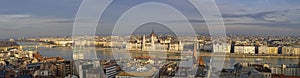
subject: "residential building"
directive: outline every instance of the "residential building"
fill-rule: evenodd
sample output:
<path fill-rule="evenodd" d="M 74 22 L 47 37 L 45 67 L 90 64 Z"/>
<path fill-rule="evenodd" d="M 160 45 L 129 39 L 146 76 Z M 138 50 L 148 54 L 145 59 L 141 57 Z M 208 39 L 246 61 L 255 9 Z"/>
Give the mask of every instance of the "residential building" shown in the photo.
<path fill-rule="evenodd" d="M 54 41 L 54 44 L 61 46 L 66 47 L 72 46 L 73 42 L 72 40 L 56 40 L 58 41 Z"/>
<path fill-rule="evenodd" d="M 294 54 L 296 55 L 300 55 L 300 47 L 295 47 L 294 50 Z"/>
<path fill-rule="evenodd" d="M 243 54 L 244 52 L 244 46 L 235 46 L 234 49 L 234 53 L 239 54 Z"/>
<path fill-rule="evenodd" d="M 106 75 L 106 77 L 110 78 L 114 77 L 119 73 L 121 72 L 121 69 L 115 61 L 108 61 L 107 63 L 106 61 L 104 65 L 103 63 L 103 68 L 104 72 Z"/>
<path fill-rule="evenodd" d="M 69 75 L 73 74 L 73 69 L 72 71 L 73 66 L 72 68 L 73 64 L 72 66 L 73 62 L 69 61 L 63 61 L 65 62 L 56 63 L 55 65 L 55 69 L 53 69 L 56 73 L 55 72 L 56 76 L 61 77 L 65 77 Z"/>
<path fill-rule="evenodd" d="M 258 54 L 268 54 L 268 47 L 266 46 L 259 46 L 258 49 Z"/>
<path fill-rule="evenodd" d="M 283 64 L 280 66 L 274 66 L 270 67 L 270 68 L 272 72 L 272 74 L 284 74 L 286 76 L 300 76 L 299 72 L 300 74 L 300 68 L 298 64 L 285 65 Z"/>
<path fill-rule="evenodd" d="M 269 46 L 268 48 L 268 52 L 266 53 L 273 55 L 277 55 L 278 53 L 278 49 L 280 48 L 276 47 L 273 47 Z"/>
<path fill-rule="evenodd" d="M 203 50 L 206 51 L 207 51 L 211 52 L 213 49 L 213 45 L 211 44 L 204 44 L 203 46 Z"/>
<path fill-rule="evenodd" d="M 213 47 L 213 52 L 221 52 L 230 53 L 230 51 L 231 45 L 227 44 L 214 44 Z"/>
<path fill-rule="evenodd" d="M 285 55 L 298 55 L 298 53 L 296 52 L 294 47 L 288 46 L 283 46 L 282 49 L 282 54 Z"/>
<path fill-rule="evenodd" d="M 234 52 L 235 51 L 234 53 L 239 54 L 255 54 L 255 46 L 235 46 L 234 50 L 235 48 Z"/>

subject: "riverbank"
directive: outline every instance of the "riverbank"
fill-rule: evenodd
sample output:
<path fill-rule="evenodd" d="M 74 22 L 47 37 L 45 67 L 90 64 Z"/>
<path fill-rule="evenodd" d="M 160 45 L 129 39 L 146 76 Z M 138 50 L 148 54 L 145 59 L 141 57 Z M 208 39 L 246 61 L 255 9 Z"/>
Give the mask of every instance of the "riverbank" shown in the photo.
<path fill-rule="evenodd" d="M 234 54 L 230 54 L 226 53 L 228 54 L 224 55 L 225 57 L 230 58 L 279 58 L 286 59 L 284 58 L 289 59 L 299 59 L 300 57 L 300 56 L 295 56 L 279 55 L 248 55 Z M 157 54 L 155 53 L 166 54 L 181 55 L 185 56 L 188 55 L 192 55 L 192 52 L 181 52 L 175 51 L 177 52 L 173 52 L 167 51 L 169 52 L 160 51 L 164 53 L 161 53 L 157 51 L 150 52 L 146 51 L 136 51 L 120 50 L 114 50 L 114 51 L 118 52 L 122 52 L 137 53 L 148 54 L 148 53 L 152 54 L 151 53 Z M 213 53 L 209 52 L 199 52 L 201 53 L 197 55 L 201 56 L 205 56 L 208 57 L 212 56 Z M 110 52 L 113 50 L 109 49 L 101 49 L 103 50 L 107 50 L 105 51 Z"/>

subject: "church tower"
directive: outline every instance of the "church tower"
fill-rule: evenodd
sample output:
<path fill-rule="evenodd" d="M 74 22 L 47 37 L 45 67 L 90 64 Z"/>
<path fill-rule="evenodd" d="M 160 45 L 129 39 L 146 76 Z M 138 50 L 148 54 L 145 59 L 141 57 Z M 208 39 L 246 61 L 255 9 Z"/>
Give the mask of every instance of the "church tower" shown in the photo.
<path fill-rule="evenodd" d="M 145 48 L 146 42 L 146 38 L 144 33 L 142 43 L 142 50 L 143 50 L 147 49 Z"/>
<path fill-rule="evenodd" d="M 152 28 L 152 33 L 150 34 L 151 38 L 151 43 L 153 46 L 155 42 L 156 34 L 155 34 L 153 29 Z"/>

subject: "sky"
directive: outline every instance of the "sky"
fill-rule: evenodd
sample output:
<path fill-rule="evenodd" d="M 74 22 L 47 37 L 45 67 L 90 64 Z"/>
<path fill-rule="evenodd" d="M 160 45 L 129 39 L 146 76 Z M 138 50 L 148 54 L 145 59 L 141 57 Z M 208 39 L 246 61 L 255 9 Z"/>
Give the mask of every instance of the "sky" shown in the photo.
<path fill-rule="evenodd" d="M 78 10 L 82 1 L 83 0 L 0 0 L 0 39 L 16 38 L 23 37 L 38 37 L 61 36 L 68 36 L 72 35 L 72 31 L 75 18 Z M 227 33 L 244 34 L 269 35 L 294 35 L 299 36 L 300 22 L 300 0 L 215 0 L 216 4 L 220 11 L 224 20 L 226 31 Z M 190 3 L 185 0 L 115 0 L 108 7 L 104 12 L 97 28 L 97 35 L 109 35 L 118 19 L 123 14 L 129 9 L 139 4 L 149 2 L 157 2 L 167 4 L 175 8 L 183 14 L 189 21 L 193 26 L 194 30 L 199 33 L 208 33 L 208 28 L 205 21 L 201 15 Z M 159 32 L 166 32 L 161 28 L 166 28 L 161 25 L 161 27 L 154 26 L 148 27 L 152 25 L 145 25 L 146 28 L 141 28 L 134 32 L 139 32 L 144 33 L 151 32 L 151 28 Z M 151 9 L 145 7 L 144 12 L 150 10 L 156 12 L 160 12 L 165 11 L 165 8 L 158 8 L 156 7 Z M 181 24 L 183 19 L 174 19 L 170 22 Z M 138 12 L 135 14 L 143 14 L 143 10 L 142 12 Z M 138 19 L 132 19 L 128 21 L 135 21 Z"/>

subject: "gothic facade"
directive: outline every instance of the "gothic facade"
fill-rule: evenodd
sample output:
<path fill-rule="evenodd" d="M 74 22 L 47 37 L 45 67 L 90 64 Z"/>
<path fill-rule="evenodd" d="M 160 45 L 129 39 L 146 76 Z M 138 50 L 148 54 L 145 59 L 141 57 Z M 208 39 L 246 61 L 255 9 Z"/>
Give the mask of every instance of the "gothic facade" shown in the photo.
<path fill-rule="evenodd" d="M 152 33 L 148 36 L 144 35 L 143 36 L 142 38 L 137 38 L 130 41 L 126 44 L 126 49 L 129 50 L 134 50 L 151 51 L 179 51 L 183 50 L 183 44 L 182 46 L 181 41 L 179 41 L 171 37 L 159 37 L 155 34 L 153 30 L 152 29 Z"/>

